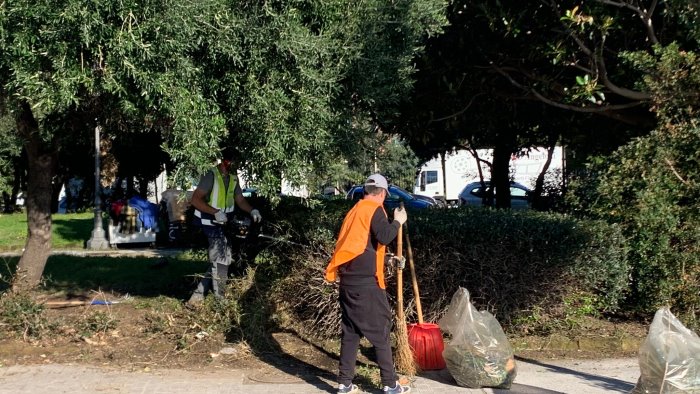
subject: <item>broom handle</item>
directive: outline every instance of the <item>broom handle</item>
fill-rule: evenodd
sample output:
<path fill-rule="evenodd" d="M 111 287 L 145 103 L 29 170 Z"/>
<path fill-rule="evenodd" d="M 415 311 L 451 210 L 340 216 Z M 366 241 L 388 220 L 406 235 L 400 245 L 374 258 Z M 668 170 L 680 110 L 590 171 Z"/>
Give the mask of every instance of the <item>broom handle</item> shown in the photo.
<path fill-rule="evenodd" d="M 397 312 L 398 318 L 400 322 L 404 320 L 403 293 L 403 271 L 401 268 L 397 268 Z M 397 255 L 399 259 L 402 257 L 403 242 L 402 239 L 402 230 L 404 226 L 400 225 L 397 236 Z"/>
<path fill-rule="evenodd" d="M 423 315 L 418 284 L 415 269 L 412 250 L 409 236 L 407 227 L 406 232 L 407 255 L 412 279 L 413 290 L 415 297 L 418 318 L 419 324 L 423 324 Z"/>

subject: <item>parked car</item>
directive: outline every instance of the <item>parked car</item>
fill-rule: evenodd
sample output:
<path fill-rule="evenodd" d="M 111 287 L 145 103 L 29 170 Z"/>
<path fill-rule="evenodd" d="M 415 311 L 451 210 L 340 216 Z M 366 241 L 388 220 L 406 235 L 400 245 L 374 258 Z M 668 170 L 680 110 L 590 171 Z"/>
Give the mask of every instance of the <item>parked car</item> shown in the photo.
<path fill-rule="evenodd" d="M 415 198 L 420 200 L 424 200 L 430 203 L 435 207 L 445 207 L 446 205 L 445 201 L 441 199 L 437 199 L 433 198 L 433 197 L 420 195 L 412 193 L 408 193 L 410 194 Z"/>
<path fill-rule="evenodd" d="M 491 186 L 491 181 L 485 181 L 483 186 L 479 180 L 468 184 L 463 188 L 459 195 L 460 205 L 480 206 L 484 205 L 484 201 Z M 528 209 L 530 206 L 530 196 L 531 190 L 519 183 L 515 182 L 510 182 L 511 206 L 512 209 Z"/>
<path fill-rule="evenodd" d="M 256 188 L 248 187 L 247 188 L 243 188 L 241 189 L 242 195 L 246 198 L 253 198 L 258 197 L 258 192 Z"/>
<path fill-rule="evenodd" d="M 389 194 L 385 200 L 384 205 L 387 210 L 392 210 L 399 206 L 400 202 L 404 202 L 405 207 L 423 209 L 436 207 L 438 205 L 433 198 L 418 198 L 406 190 L 394 185 L 389 185 Z M 355 201 L 362 199 L 364 196 L 364 186 L 360 185 L 351 187 L 346 196 L 347 199 Z"/>

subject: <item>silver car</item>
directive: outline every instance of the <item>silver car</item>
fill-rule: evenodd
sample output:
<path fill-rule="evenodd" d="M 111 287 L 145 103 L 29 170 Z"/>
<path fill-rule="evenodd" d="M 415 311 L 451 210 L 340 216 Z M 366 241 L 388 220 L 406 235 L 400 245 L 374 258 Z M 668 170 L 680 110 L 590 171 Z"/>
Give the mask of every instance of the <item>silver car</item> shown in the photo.
<path fill-rule="evenodd" d="M 485 181 L 483 185 L 479 180 L 466 185 L 460 193 L 459 196 L 460 205 L 482 206 L 486 204 L 486 197 L 491 186 L 491 181 Z M 530 206 L 530 196 L 531 190 L 519 183 L 515 182 L 510 182 L 511 206 L 512 209 L 528 209 Z"/>

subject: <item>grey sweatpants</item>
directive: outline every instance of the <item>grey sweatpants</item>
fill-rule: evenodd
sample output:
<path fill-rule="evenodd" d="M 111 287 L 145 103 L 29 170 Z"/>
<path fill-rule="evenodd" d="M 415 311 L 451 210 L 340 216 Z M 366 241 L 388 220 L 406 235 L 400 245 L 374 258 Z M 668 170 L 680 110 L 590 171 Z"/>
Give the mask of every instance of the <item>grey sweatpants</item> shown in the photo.
<path fill-rule="evenodd" d="M 223 296 L 228 278 L 228 273 L 232 260 L 231 246 L 225 235 L 222 227 L 218 226 L 204 226 L 203 230 L 208 239 L 208 256 L 210 265 L 202 280 L 200 282 L 195 292 L 205 296 L 211 291 L 219 298 Z"/>

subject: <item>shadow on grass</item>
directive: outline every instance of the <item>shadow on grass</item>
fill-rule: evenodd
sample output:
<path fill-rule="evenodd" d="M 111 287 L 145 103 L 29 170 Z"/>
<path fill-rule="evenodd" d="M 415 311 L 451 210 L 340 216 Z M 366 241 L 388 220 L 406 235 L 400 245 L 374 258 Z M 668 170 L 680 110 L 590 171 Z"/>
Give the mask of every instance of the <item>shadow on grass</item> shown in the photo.
<path fill-rule="evenodd" d="M 60 239 L 60 240 L 68 245 L 82 246 L 90 237 L 94 226 L 94 218 L 84 218 L 68 217 L 64 218 L 59 215 L 54 215 L 52 222 L 52 231 L 54 234 L 54 242 Z"/>
<path fill-rule="evenodd" d="M 206 270 L 207 263 L 203 261 L 174 258 L 142 257 L 88 257 L 64 255 L 52 255 L 47 261 L 43 277 L 45 290 L 53 292 L 82 293 L 98 290 L 136 296 L 152 297 L 161 295 L 185 300 L 194 287 L 197 275 Z M 0 259 L 0 291 L 9 288 L 9 281 L 16 269 L 18 257 Z"/>

